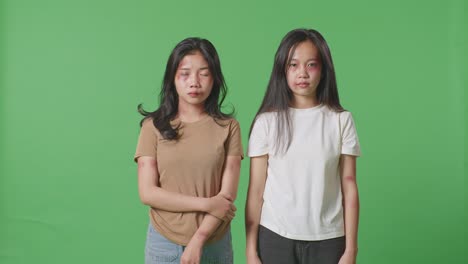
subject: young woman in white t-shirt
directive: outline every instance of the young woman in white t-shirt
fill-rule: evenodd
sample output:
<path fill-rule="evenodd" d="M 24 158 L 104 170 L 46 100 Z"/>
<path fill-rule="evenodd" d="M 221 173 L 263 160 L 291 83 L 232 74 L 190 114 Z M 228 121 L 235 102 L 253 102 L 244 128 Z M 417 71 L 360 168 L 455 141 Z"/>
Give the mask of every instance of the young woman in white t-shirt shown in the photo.
<path fill-rule="evenodd" d="M 248 153 L 251 158 L 250 179 L 246 208 L 247 258 L 249 264 L 256 263 L 271 264 L 280 263 L 356 264 L 359 205 L 358 192 L 356 181 L 356 157 L 360 155 L 360 147 L 352 116 L 340 105 L 334 68 L 329 48 L 325 40 L 318 31 L 305 29 L 297 29 L 289 32 L 282 40 L 275 56 L 273 69 L 264 99 L 252 125 Z"/>

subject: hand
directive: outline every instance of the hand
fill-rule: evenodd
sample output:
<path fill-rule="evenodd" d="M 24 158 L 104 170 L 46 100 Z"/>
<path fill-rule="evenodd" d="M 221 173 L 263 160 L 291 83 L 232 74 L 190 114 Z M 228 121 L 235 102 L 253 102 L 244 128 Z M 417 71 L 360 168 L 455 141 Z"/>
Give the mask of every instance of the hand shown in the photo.
<path fill-rule="evenodd" d="M 258 255 L 254 254 L 256 255 L 253 255 L 247 256 L 247 264 L 262 264 L 261 260 L 259 259 Z"/>
<path fill-rule="evenodd" d="M 181 257 L 181 264 L 200 264 L 201 256 L 202 254 L 203 242 L 202 242 L 194 237 L 190 241 L 184 250 L 184 251 Z"/>
<path fill-rule="evenodd" d="M 357 253 L 355 252 L 350 251 L 346 249 L 343 255 L 338 263 L 339 264 L 356 264 L 356 257 Z"/>
<path fill-rule="evenodd" d="M 208 208 L 207 213 L 208 213 L 220 219 L 225 221 L 227 220 L 231 220 L 234 218 L 236 209 L 235 205 L 232 202 L 232 200 L 220 193 L 219 194 L 208 199 Z"/>

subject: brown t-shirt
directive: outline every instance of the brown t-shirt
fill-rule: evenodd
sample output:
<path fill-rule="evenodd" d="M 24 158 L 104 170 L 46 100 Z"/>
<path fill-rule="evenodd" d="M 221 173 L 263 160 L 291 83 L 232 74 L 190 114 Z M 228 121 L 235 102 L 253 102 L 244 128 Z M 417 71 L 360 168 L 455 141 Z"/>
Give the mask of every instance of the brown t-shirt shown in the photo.
<path fill-rule="evenodd" d="M 217 195 L 221 189 L 221 185 L 224 165 L 227 156 L 243 156 L 239 123 L 235 119 L 217 120 L 218 124 L 211 116 L 206 116 L 195 123 L 184 123 L 179 120 L 172 121 L 173 125 L 181 124 L 179 131 L 180 137 L 176 140 L 165 140 L 154 126 L 151 118 L 145 120 L 141 129 L 135 156 L 135 161 L 138 157 L 145 156 L 156 157 L 160 187 L 166 190 L 190 196 L 203 197 L 211 197 Z M 190 240 L 200 225 L 204 217 L 205 212 L 172 212 L 151 208 L 150 213 L 151 222 L 156 230 L 168 239 L 180 245 L 187 245 Z M 208 242 L 214 241 L 221 238 L 225 233 L 229 225 L 229 221 L 224 221 L 213 233 Z"/>

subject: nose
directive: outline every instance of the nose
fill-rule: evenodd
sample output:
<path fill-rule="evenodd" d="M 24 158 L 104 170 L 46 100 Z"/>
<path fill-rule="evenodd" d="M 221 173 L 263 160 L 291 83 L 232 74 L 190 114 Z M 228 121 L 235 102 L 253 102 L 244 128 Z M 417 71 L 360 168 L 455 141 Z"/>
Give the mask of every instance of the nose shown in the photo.
<path fill-rule="evenodd" d="M 195 73 L 190 76 L 189 81 L 190 88 L 196 88 L 200 87 L 200 79 L 198 75 L 198 74 Z"/>
<path fill-rule="evenodd" d="M 309 76 L 307 71 L 307 67 L 305 66 L 301 66 L 299 70 L 299 76 L 297 77 L 302 78 L 308 78 Z"/>

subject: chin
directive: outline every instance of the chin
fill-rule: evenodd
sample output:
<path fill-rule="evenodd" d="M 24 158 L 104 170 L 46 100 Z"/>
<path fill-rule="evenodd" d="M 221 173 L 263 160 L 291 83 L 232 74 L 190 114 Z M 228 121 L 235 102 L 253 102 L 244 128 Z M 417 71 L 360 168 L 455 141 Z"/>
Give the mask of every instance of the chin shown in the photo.
<path fill-rule="evenodd" d="M 192 105 L 197 105 L 204 104 L 205 102 L 205 100 L 199 99 L 192 100 L 194 99 L 190 100 L 187 100 L 188 103 Z"/>
<path fill-rule="evenodd" d="M 299 96 L 310 96 L 315 94 L 315 91 L 311 89 L 297 89 L 294 91 L 294 95 L 295 94 Z"/>

